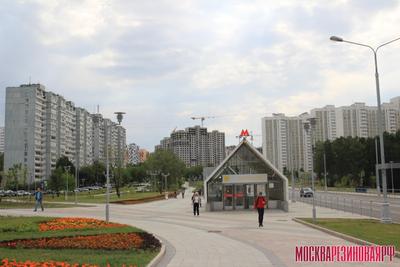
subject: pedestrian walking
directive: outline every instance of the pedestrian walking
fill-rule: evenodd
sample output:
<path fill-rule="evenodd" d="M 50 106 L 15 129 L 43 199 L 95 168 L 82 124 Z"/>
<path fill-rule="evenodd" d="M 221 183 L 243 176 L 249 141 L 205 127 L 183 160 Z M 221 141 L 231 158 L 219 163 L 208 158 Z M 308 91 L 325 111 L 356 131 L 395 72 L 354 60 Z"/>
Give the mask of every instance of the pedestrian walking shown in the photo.
<path fill-rule="evenodd" d="M 264 209 L 264 208 L 266 204 L 266 200 L 262 194 L 262 192 L 260 192 L 258 197 L 256 199 L 254 203 L 254 209 L 257 209 L 258 213 L 258 217 L 259 227 L 263 227 Z"/>
<path fill-rule="evenodd" d="M 34 193 L 35 199 L 35 207 L 34 212 L 36 212 L 39 205 L 40 205 L 40 206 L 43 212 L 44 210 L 42 202 L 43 198 L 43 193 L 42 193 L 40 188 L 37 188 L 36 192 Z"/>
<path fill-rule="evenodd" d="M 192 197 L 193 211 L 195 217 L 197 213 L 197 216 L 199 216 L 199 208 L 201 205 L 201 198 L 198 193 L 199 192 L 195 192 Z"/>
<path fill-rule="evenodd" d="M 181 193 L 182 197 L 183 200 L 184 198 L 185 190 L 184 192 L 184 189 Z"/>

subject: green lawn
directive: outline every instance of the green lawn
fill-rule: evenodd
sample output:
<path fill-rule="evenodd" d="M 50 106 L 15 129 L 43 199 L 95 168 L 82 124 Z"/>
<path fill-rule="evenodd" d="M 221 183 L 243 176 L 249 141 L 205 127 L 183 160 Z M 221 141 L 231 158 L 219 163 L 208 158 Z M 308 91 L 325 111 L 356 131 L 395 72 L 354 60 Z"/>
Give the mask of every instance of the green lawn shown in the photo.
<path fill-rule="evenodd" d="M 136 192 L 131 188 L 123 188 L 121 191 L 122 193 L 119 199 L 116 194 L 114 188 L 110 195 L 110 201 L 113 201 L 129 199 L 138 199 L 146 197 L 156 196 L 159 195 L 159 192 Z M 77 198 L 78 202 L 85 203 L 105 203 L 106 196 L 105 193 L 105 189 L 100 190 L 84 192 L 77 193 Z M 65 199 L 65 194 L 60 194 L 57 198 L 57 195 L 50 195 L 48 194 L 44 195 L 44 202 L 73 202 L 75 201 L 75 193 L 69 193 L 67 201 Z M 33 201 L 32 198 L 26 197 L 14 197 L 8 199 L 13 199 L 25 201 L 29 200 Z"/>
<path fill-rule="evenodd" d="M 347 219 L 335 218 L 333 219 L 317 219 L 316 224 L 322 227 L 358 238 L 364 240 L 380 245 L 395 245 L 397 252 L 400 248 L 400 224 L 383 224 L 376 220 L 368 219 Z M 300 218 L 307 222 L 312 223 L 312 218 Z"/>
<path fill-rule="evenodd" d="M 150 262 L 158 253 L 158 251 L 136 250 L 131 250 L 127 251 L 117 250 L 110 251 L 104 250 L 78 249 L 64 249 L 60 250 L 50 249 L 24 249 L 20 248 L 14 249 L 4 248 L 0 248 L 0 260 L 7 258 L 10 260 L 16 259 L 17 262 L 30 260 L 33 261 L 64 261 L 70 263 L 76 263 L 81 264 L 85 263 L 106 266 L 107 262 L 112 266 L 127 264 L 125 265 L 135 264 L 138 266 L 144 266 Z M 142 230 L 130 226 L 122 227 L 99 229 L 74 229 L 40 232 L 38 229 L 38 224 L 51 219 L 50 217 L 0 217 L 0 241 L 19 239 L 63 236 L 84 235 L 90 235 L 108 233 L 142 232 Z"/>
<path fill-rule="evenodd" d="M 6 200 L 0 201 L 0 209 L 24 209 L 28 208 L 33 210 L 36 203 L 32 200 L 29 201 L 28 199 L 26 200 L 20 200 L 25 202 L 18 202 L 4 201 Z M 50 208 L 57 208 L 76 207 L 82 207 L 82 205 L 67 204 L 57 203 L 44 203 L 44 207 L 45 209 Z"/>

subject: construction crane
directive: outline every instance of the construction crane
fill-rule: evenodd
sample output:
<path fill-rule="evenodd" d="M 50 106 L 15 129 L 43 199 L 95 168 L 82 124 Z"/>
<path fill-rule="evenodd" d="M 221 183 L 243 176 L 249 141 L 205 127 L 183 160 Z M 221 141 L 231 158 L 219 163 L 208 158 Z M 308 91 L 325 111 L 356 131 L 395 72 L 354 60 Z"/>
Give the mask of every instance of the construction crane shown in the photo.
<path fill-rule="evenodd" d="M 192 120 L 201 120 L 201 127 L 203 127 L 203 123 L 205 119 L 216 118 L 216 116 L 203 116 L 199 117 L 191 117 Z"/>

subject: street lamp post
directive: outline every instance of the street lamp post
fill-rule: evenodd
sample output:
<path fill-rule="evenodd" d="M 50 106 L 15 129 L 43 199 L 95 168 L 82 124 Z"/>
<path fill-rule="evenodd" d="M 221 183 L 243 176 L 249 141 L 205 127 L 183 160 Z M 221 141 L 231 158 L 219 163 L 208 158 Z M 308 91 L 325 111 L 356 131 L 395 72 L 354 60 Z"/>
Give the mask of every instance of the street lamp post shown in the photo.
<path fill-rule="evenodd" d="M 108 133 L 110 129 L 109 125 L 105 124 L 105 128 L 106 136 L 105 134 L 106 146 L 106 195 L 106 203 L 105 212 L 106 222 L 109 222 L 109 211 L 110 193 L 110 178 L 109 159 L 109 148 L 108 139 L 109 137 L 111 141 L 111 134 Z M 115 112 L 116 115 L 117 113 L 117 119 L 120 126 L 121 120 L 122 122 L 124 112 Z M 118 133 L 118 143 L 119 141 L 119 131 Z M 119 142 L 118 145 L 119 147 Z"/>
<path fill-rule="evenodd" d="M 375 170 L 376 174 L 376 182 L 377 192 L 377 196 L 380 197 L 381 193 L 380 189 L 379 172 L 378 166 L 379 162 L 378 157 L 378 149 L 377 138 L 374 138 L 375 142 L 375 147 L 376 163 Z"/>
<path fill-rule="evenodd" d="M 65 199 L 67 202 L 68 198 L 68 186 L 69 174 L 71 166 L 64 166 L 64 171 L 67 171 L 66 187 L 65 195 Z"/>
<path fill-rule="evenodd" d="M 79 159 L 79 155 L 77 158 L 75 169 L 75 183 L 74 198 L 75 204 L 77 204 L 77 192 L 78 182 L 77 184 L 78 178 L 78 173 Z M 79 150 L 78 154 L 80 152 Z"/>
<path fill-rule="evenodd" d="M 393 161 L 390 161 L 391 171 L 391 177 L 392 191 L 393 196 L 394 194 L 394 187 L 393 172 Z"/>
<path fill-rule="evenodd" d="M 382 211 L 381 222 L 386 223 L 391 223 L 389 208 L 389 204 L 387 198 L 387 182 L 385 162 L 384 145 L 383 132 L 384 132 L 382 115 L 381 106 L 380 94 L 379 77 L 377 59 L 377 53 L 380 48 L 384 46 L 394 42 L 400 40 L 400 37 L 387 42 L 380 45 L 375 49 L 368 45 L 360 43 L 345 40 L 342 38 L 335 36 L 331 36 L 330 40 L 338 42 L 343 42 L 360 46 L 366 47 L 372 50 L 374 55 L 375 71 L 376 90 L 377 96 L 377 104 L 378 108 L 377 121 L 378 128 L 380 141 L 380 151 L 382 171 L 382 176 L 383 198 Z"/>
<path fill-rule="evenodd" d="M 165 191 L 165 199 L 168 199 L 167 186 L 167 177 L 171 174 L 167 173 L 167 174 L 162 173 L 160 174 L 164 177 L 164 181 L 165 187 L 164 185 Z"/>
<path fill-rule="evenodd" d="M 311 141 L 311 172 L 312 188 L 313 192 L 312 203 L 312 213 L 313 221 L 315 224 L 316 220 L 316 211 L 315 202 L 316 192 L 314 184 L 314 154 L 314 144 L 313 139 L 312 128 L 315 124 L 316 123 L 316 119 L 314 118 L 310 118 L 309 117 L 308 122 L 304 123 L 304 128 L 307 133 L 309 133 Z"/>
<path fill-rule="evenodd" d="M 109 167 L 109 153 L 108 135 L 109 127 L 106 122 L 105 125 L 105 129 L 106 135 L 105 133 L 106 153 L 106 203 L 105 212 L 106 222 L 109 222 L 109 210 L 110 192 L 110 186 Z"/>
<path fill-rule="evenodd" d="M 324 152 L 323 156 L 324 164 L 324 173 L 325 187 L 324 189 L 326 189 L 323 191 L 327 192 L 327 178 L 326 163 L 326 157 L 325 146 L 324 148 Z"/>

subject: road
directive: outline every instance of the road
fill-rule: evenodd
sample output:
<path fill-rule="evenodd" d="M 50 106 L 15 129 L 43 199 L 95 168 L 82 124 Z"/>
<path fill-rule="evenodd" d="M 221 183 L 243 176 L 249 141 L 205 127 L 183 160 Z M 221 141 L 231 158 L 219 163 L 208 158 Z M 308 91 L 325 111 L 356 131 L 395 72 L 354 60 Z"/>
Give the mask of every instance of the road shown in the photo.
<path fill-rule="evenodd" d="M 302 267 L 309 266 L 325 266 L 327 263 L 315 262 L 295 262 L 295 246 L 328 245 L 354 245 L 352 243 L 292 221 L 293 217 L 310 217 L 310 205 L 299 202 L 290 205 L 290 212 L 287 213 L 279 210 L 266 210 L 264 228 L 258 228 L 256 211 L 248 211 L 205 212 L 203 207 L 200 211 L 200 216 L 193 216 L 190 198 L 188 197 L 134 205 L 121 205 L 111 204 L 110 209 L 111 221 L 123 223 L 136 226 L 152 233 L 161 238 L 166 245 L 166 255 L 158 266 L 181 267 L 213 266 L 218 267 L 277 266 L 281 267 L 290 266 Z M 43 212 L 34 213 L 30 210 L 2 210 L 1 214 L 39 216 L 71 216 L 90 217 L 104 219 L 104 205 L 97 205 L 93 207 L 84 207 L 53 209 L 47 209 Z M 378 263 L 340 263 L 330 262 L 329 266 L 400 266 L 400 260 L 396 258 L 393 262 Z M 318 215 L 324 217 L 338 217 L 363 218 L 361 216 L 325 208 L 319 208 Z M 189 197 L 189 192 L 185 195 Z"/>
<path fill-rule="evenodd" d="M 318 206 L 326 207 L 334 209 L 346 211 L 351 213 L 355 213 L 376 218 L 381 218 L 381 210 L 383 201 L 382 198 L 372 194 L 356 193 L 342 192 L 330 191 L 326 192 L 322 191 L 317 191 L 315 195 L 316 197 L 315 201 Z M 388 199 L 390 211 L 390 216 L 394 222 L 400 222 L 400 197 L 390 197 Z M 295 200 L 304 202 L 312 204 L 312 198 L 300 198 L 299 190 L 295 188 Z M 291 192 L 289 194 L 291 197 Z"/>

